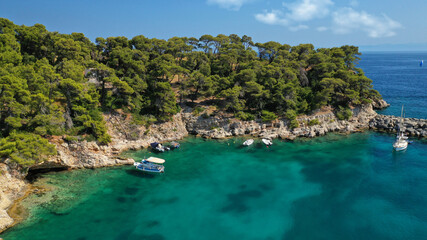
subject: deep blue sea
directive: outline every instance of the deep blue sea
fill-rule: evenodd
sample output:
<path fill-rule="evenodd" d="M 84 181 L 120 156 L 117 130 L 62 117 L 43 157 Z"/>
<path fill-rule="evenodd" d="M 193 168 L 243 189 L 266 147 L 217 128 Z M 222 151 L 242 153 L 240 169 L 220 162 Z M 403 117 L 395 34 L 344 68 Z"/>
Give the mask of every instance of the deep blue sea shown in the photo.
<path fill-rule="evenodd" d="M 384 98 L 391 106 L 384 110 L 378 112 L 382 114 L 401 116 L 401 106 L 404 105 L 405 117 L 411 117 L 427 119 L 427 52 L 421 53 L 412 52 L 408 53 L 367 52 L 362 54 L 358 67 L 362 68 L 368 78 L 373 80 L 374 88 L 380 92 Z M 423 67 L 420 67 L 421 60 L 425 60 Z"/>
<path fill-rule="evenodd" d="M 132 166 L 79 170 L 45 174 L 35 184 L 52 190 L 31 195 L 22 204 L 30 209 L 29 217 L 22 223 L 0 235 L 5 240 L 142 240 L 146 239 L 155 240 L 235 240 L 239 239 L 260 240 L 308 239 L 313 240 L 352 240 L 427 239 L 427 140 L 415 139 L 405 152 L 392 151 L 393 135 L 366 131 L 347 135 L 332 134 L 314 139 L 301 139 L 291 142 L 275 140 L 273 146 L 267 148 L 258 141 L 250 147 L 242 147 L 243 137 L 224 140 L 208 140 L 192 137 L 181 140 L 181 149 L 161 154 L 154 154 L 147 150 L 125 153 L 137 159 L 150 156 L 166 158 L 165 173 L 160 175 L 146 174 L 136 170 Z M 368 53 L 363 55 L 360 65 L 372 80 L 375 87 L 392 106 L 381 113 L 400 115 L 400 106 L 404 103 L 407 117 L 427 117 L 427 112 L 424 107 L 427 103 L 426 92 L 427 70 L 418 66 L 421 58 L 427 59 L 427 55 L 412 53 Z"/>

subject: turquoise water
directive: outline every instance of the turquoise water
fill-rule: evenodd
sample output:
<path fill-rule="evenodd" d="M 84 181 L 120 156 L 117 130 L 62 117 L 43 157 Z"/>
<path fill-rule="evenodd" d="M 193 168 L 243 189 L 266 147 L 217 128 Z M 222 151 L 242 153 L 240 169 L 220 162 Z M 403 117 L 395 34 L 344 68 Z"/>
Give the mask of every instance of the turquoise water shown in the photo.
<path fill-rule="evenodd" d="M 392 151 L 393 135 L 365 132 L 345 136 L 333 134 L 315 139 L 290 142 L 274 141 L 274 146 L 267 148 L 259 143 L 247 148 L 241 147 L 242 138 L 218 141 L 188 138 L 182 142 L 181 149 L 163 154 L 154 154 L 145 150 L 128 154 L 138 157 L 158 156 L 166 159 L 166 173 L 161 175 L 150 175 L 136 170 L 130 166 L 45 174 L 42 183 L 55 186 L 59 189 L 44 194 L 32 195 L 24 204 L 34 205 L 29 219 L 0 236 L 6 240 L 117 239 L 272 239 L 427 239 L 427 143 L 416 140 L 405 152 L 397 153 Z"/>
<path fill-rule="evenodd" d="M 141 173 L 130 166 L 44 174 L 36 184 L 54 190 L 31 195 L 22 204 L 31 209 L 30 216 L 26 221 L 0 235 L 4 240 L 75 240 L 110 239 L 114 240 L 139 239 L 163 240 L 198 239 L 414 239 L 427 239 L 427 141 L 416 140 L 406 152 L 396 153 L 391 150 L 394 136 L 370 132 L 347 135 L 331 135 L 309 140 L 298 140 L 294 142 L 282 142 L 276 139 L 271 149 L 259 144 L 248 148 L 241 147 L 242 139 L 234 139 L 219 141 L 188 138 L 182 142 L 182 148 L 176 151 L 157 155 L 145 150 L 128 154 L 138 158 L 154 155 L 166 159 L 166 174 L 152 175 Z M 359 65 L 373 81 L 374 86 L 391 106 L 379 113 L 400 116 L 400 107 L 404 104 L 407 117 L 427 118 L 427 66 L 419 67 L 420 59 L 427 60 L 427 53 L 364 53 Z"/>

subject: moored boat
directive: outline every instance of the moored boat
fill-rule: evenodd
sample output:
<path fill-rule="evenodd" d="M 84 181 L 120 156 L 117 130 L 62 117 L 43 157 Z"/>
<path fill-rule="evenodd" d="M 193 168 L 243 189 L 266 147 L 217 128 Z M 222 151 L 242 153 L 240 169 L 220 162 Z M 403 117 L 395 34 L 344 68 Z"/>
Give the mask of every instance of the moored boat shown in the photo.
<path fill-rule="evenodd" d="M 249 146 L 253 144 L 254 140 L 253 139 L 249 139 L 247 140 L 242 144 L 245 146 Z"/>
<path fill-rule="evenodd" d="M 163 164 L 165 161 L 164 159 L 153 157 L 148 157 L 150 158 L 144 159 L 140 162 L 135 162 L 134 165 L 136 168 L 136 169 L 147 172 L 159 173 L 163 173 L 164 172 L 164 168 Z"/>
<path fill-rule="evenodd" d="M 407 149 L 408 143 L 408 141 L 402 138 L 399 138 L 394 142 L 393 147 L 395 151 L 402 151 L 406 149 Z"/>
<path fill-rule="evenodd" d="M 154 142 L 150 144 L 151 148 L 156 151 L 159 152 L 169 151 L 170 149 L 169 147 L 165 147 L 161 144 L 157 142 Z"/>
<path fill-rule="evenodd" d="M 171 141 L 170 148 L 172 149 L 176 149 L 180 147 L 180 144 L 177 142 L 173 141 L 172 143 Z"/>
<path fill-rule="evenodd" d="M 269 139 L 263 138 L 262 141 L 266 146 L 271 146 L 273 144 L 271 140 Z"/>
<path fill-rule="evenodd" d="M 398 129 L 397 133 L 396 140 L 393 144 L 393 147 L 395 151 L 402 151 L 406 149 L 407 149 L 408 143 L 408 137 L 404 135 L 403 131 L 400 129 L 402 128 L 401 124 L 398 124 Z M 401 120 L 403 116 L 403 106 L 402 104 L 402 107 Z"/>

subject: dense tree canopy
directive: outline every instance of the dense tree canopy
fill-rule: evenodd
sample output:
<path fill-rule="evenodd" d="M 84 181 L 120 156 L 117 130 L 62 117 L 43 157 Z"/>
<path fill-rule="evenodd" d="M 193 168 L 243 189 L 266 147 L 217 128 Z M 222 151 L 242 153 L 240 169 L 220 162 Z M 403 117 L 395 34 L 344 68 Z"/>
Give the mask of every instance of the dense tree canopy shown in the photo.
<path fill-rule="evenodd" d="M 19 141 L 36 141 L 40 144 L 49 144 L 38 138 L 53 135 L 77 136 L 82 139 L 95 139 L 102 144 L 107 144 L 110 139 L 101 113 L 119 110 L 151 119 L 155 117 L 159 121 L 166 121 L 180 110 L 181 105 L 187 102 L 196 103 L 206 100 L 223 110 L 231 112 L 244 119 L 260 118 L 267 121 L 280 115 L 294 121 L 296 115 L 306 113 L 329 104 L 337 109 L 367 103 L 380 96 L 372 87 L 371 82 L 357 66 L 360 54 L 357 47 L 349 46 L 316 49 L 310 43 L 293 46 L 276 42 L 254 43 L 251 37 L 232 34 L 228 36 L 221 34 L 217 36 L 204 35 L 199 38 L 175 37 L 168 40 L 146 38 L 142 35 L 129 39 L 122 37 L 97 38 L 94 44 L 81 33 L 63 34 L 47 31 L 43 25 L 19 26 L 6 19 L 0 19 L 0 157 L 8 158 L 27 166 L 31 165 L 24 159 L 33 153 L 18 154 Z M 43 156 L 54 153 L 49 147 L 37 147 Z M 13 138 L 14 144 L 6 143 Z"/>

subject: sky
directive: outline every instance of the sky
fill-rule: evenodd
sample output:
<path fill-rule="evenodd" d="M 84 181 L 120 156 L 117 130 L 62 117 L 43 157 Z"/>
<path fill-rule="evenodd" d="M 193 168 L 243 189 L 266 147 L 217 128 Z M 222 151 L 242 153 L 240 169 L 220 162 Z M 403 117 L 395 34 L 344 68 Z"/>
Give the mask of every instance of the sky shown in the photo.
<path fill-rule="evenodd" d="M 140 34 L 150 38 L 167 39 L 176 36 L 198 38 L 203 35 L 233 34 L 250 36 L 256 42 L 276 41 L 284 44 L 297 45 L 301 43 L 312 43 L 316 48 L 349 45 L 355 45 L 366 51 L 427 51 L 427 0 L 272 0 L 268 1 L 258 0 L 138 0 L 105 0 L 101 1 L 79 0 L 66 1 L 60 0 L 0 0 L 0 17 L 8 19 L 19 25 L 31 26 L 37 23 L 45 25 L 48 30 L 63 33 L 81 32 L 94 42 L 97 37 L 123 36 L 131 38 Z"/>

